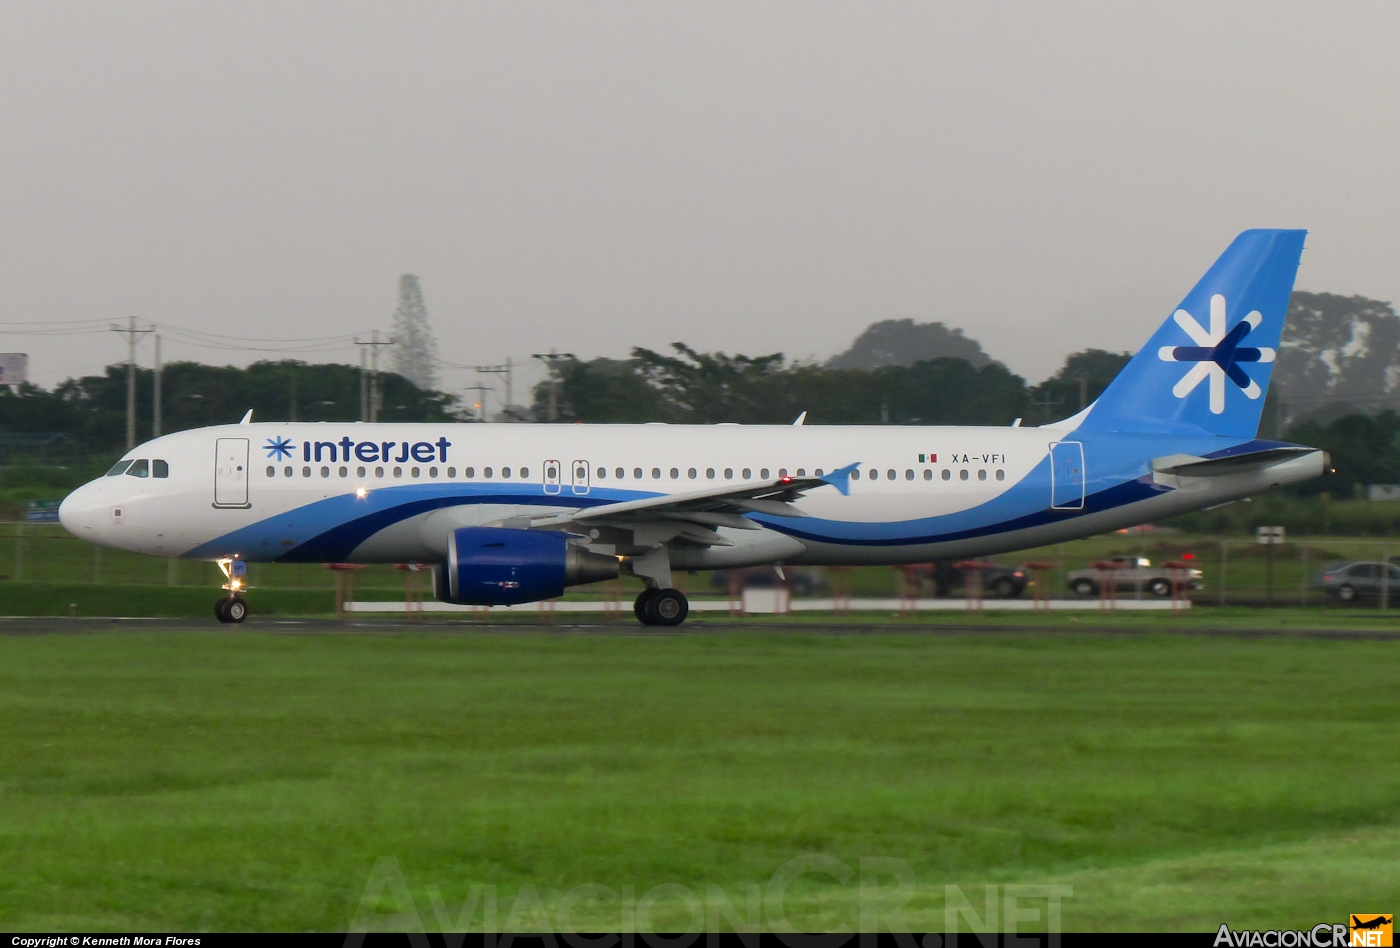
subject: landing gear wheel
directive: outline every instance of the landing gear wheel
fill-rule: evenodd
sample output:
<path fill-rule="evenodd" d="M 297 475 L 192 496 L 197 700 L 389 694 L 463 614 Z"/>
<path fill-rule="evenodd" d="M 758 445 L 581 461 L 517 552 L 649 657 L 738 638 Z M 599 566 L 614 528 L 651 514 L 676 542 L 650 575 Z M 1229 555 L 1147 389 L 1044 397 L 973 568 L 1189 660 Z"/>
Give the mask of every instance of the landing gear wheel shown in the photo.
<path fill-rule="evenodd" d="M 216 618 L 223 623 L 240 623 L 244 621 L 248 611 L 246 601 L 239 597 L 228 596 L 216 601 L 214 609 Z"/>
<path fill-rule="evenodd" d="M 647 611 L 652 624 L 671 627 L 678 626 L 687 618 L 689 609 L 687 597 L 681 591 L 674 589 L 657 590 L 648 604 Z"/>
<path fill-rule="evenodd" d="M 638 595 L 634 603 L 634 612 L 638 621 L 645 625 L 651 625 L 655 624 L 650 615 L 650 603 L 660 591 L 652 588 L 646 588 Z"/>

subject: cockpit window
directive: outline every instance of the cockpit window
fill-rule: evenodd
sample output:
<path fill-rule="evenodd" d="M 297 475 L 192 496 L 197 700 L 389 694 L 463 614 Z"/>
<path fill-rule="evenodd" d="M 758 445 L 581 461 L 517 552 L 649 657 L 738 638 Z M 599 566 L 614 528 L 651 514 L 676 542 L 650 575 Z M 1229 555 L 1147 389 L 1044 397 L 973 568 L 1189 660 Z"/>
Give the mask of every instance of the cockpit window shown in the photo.
<path fill-rule="evenodd" d="M 128 467 L 132 464 L 132 460 L 123 460 L 118 462 L 107 472 L 106 476 L 110 477 L 114 476 L 118 476 L 124 473 Z"/>
<path fill-rule="evenodd" d="M 149 476 L 149 469 L 150 465 L 148 459 L 140 459 L 133 462 L 130 467 L 126 472 L 128 476 L 144 478 Z"/>
<path fill-rule="evenodd" d="M 153 461 L 153 476 L 157 478 L 167 478 L 169 475 L 169 467 L 167 461 L 162 459 L 157 459 Z"/>

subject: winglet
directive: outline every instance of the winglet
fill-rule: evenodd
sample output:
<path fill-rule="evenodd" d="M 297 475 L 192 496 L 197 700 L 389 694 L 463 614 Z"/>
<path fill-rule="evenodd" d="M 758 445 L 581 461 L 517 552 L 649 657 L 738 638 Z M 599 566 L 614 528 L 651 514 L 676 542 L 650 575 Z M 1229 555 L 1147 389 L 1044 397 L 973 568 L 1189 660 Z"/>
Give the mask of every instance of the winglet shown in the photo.
<path fill-rule="evenodd" d="M 805 424 L 805 420 L 807 415 L 807 411 L 803 410 L 793 423 L 793 426 L 801 426 Z"/>
<path fill-rule="evenodd" d="M 251 423 L 253 413 L 253 409 L 249 409 L 238 424 L 242 425 L 246 425 Z"/>
<path fill-rule="evenodd" d="M 849 481 L 851 473 L 860 467 L 860 462 L 856 462 L 842 468 L 834 470 L 819 479 L 836 487 L 842 495 L 849 495 Z"/>

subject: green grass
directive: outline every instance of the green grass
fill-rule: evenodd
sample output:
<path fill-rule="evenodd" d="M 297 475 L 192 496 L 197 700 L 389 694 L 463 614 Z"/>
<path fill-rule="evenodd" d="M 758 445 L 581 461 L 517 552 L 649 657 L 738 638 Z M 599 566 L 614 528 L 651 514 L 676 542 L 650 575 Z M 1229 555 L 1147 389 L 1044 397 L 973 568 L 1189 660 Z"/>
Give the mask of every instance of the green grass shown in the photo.
<path fill-rule="evenodd" d="M 1297 927 L 1396 902 L 1400 884 L 1400 669 L 1393 642 L 1123 635 L 854 635 L 446 633 L 338 636 L 194 632 L 0 637 L 0 924 L 12 930 L 344 929 L 356 914 L 376 859 L 391 857 L 425 926 L 438 927 L 434 903 L 453 918 L 474 884 L 494 885 L 501 925 L 536 891 L 552 922 L 569 889 L 592 882 L 638 899 L 662 883 L 700 894 L 717 885 L 745 915 L 747 891 L 799 855 L 828 855 L 856 872 L 846 881 L 806 874 L 786 891 L 785 916 L 798 928 L 858 927 L 861 858 L 903 859 L 918 883 L 902 914 L 913 927 L 942 927 L 946 885 L 958 884 L 980 910 L 984 884 L 1055 883 L 1074 887 L 1062 910 L 1067 929 Z M 576 902 L 575 926 L 618 926 L 621 908 L 595 899 Z M 655 928 L 687 926 L 687 904 L 671 896 L 651 913 Z M 376 905 L 382 913 L 400 908 L 391 884 Z"/>

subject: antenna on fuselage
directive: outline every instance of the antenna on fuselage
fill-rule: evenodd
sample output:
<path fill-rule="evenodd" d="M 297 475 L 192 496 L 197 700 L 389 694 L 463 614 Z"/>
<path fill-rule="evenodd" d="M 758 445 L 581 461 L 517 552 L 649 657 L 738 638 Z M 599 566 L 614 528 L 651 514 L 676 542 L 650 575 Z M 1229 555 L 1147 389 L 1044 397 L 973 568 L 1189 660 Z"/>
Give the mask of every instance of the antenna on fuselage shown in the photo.
<path fill-rule="evenodd" d="M 793 423 L 793 426 L 800 426 L 804 425 L 807 414 L 807 410 L 803 410 Z"/>
<path fill-rule="evenodd" d="M 253 410 L 249 409 L 242 418 L 239 424 L 244 425 L 250 424 L 253 414 Z"/>

